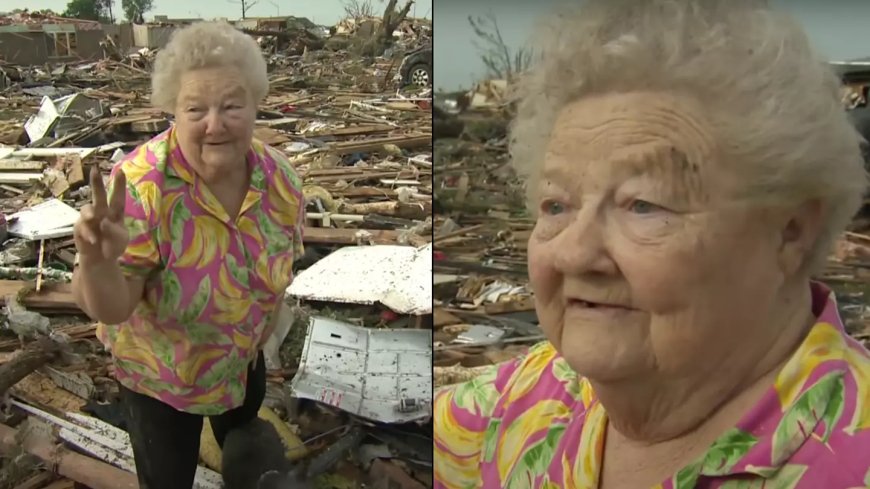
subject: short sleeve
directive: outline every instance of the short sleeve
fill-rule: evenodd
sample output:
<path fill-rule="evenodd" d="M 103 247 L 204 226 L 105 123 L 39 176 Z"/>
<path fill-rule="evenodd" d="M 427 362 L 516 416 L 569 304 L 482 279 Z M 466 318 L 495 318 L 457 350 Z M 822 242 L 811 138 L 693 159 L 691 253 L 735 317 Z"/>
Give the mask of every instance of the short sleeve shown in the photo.
<path fill-rule="evenodd" d="M 299 192 L 300 195 L 297 218 L 294 230 L 294 255 L 295 259 L 300 259 L 304 254 L 304 242 L 303 244 L 305 229 L 306 203 L 300 187 Z"/>
<path fill-rule="evenodd" d="M 124 253 L 119 259 L 119 263 L 124 274 L 129 277 L 145 277 L 155 270 L 160 264 L 159 248 L 156 241 L 153 211 L 157 192 L 153 192 L 154 183 L 140 178 L 135 178 L 136 170 L 131 171 L 134 164 L 131 160 L 124 160 L 113 167 L 107 187 L 107 194 L 111 195 L 114 187 L 115 177 L 118 171 L 124 171 L 127 181 L 127 188 L 125 201 L 124 222 L 129 234 L 129 243 Z"/>
<path fill-rule="evenodd" d="M 502 395 L 509 378 L 513 376 L 523 359 L 519 358 L 502 364 L 495 365 L 474 379 L 461 384 L 447 387 L 436 391 L 433 407 L 433 420 L 435 489 L 462 489 L 480 487 L 480 466 L 485 456 L 486 434 L 492 422 L 495 407 Z"/>
<path fill-rule="evenodd" d="M 294 259 L 300 259 L 304 254 L 304 234 L 306 210 L 306 204 L 304 196 L 302 180 L 288 159 L 279 151 L 265 144 L 266 150 L 274 161 L 281 178 L 270 190 L 276 190 L 282 202 L 295 202 L 296 207 L 292 227 L 293 249 Z"/>

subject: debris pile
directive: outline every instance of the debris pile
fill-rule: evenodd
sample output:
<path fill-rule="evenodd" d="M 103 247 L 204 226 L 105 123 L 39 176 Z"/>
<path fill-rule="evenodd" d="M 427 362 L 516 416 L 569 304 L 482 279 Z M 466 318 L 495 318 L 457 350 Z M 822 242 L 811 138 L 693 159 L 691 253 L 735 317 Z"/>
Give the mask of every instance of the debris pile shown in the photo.
<path fill-rule="evenodd" d="M 507 124 L 511 116 L 505 97 L 507 85 L 500 81 L 484 81 L 469 92 L 435 95 L 434 120 L 435 147 L 434 246 L 434 358 L 436 387 L 462 382 L 475 377 L 487 366 L 514 358 L 531 345 L 544 339 L 534 310 L 533 295 L 528 283 L 526 246 L 534 224 L 525 207 L 525 190 L 508 163 Z M 849 333 L 870 347 L 870 211 L 869 202 L 839 240 L 825 272 L 819 278 L 835 290 Z"/>
<path fill-rule="evenodd" d="M 0 15 L 0 25 L 25 25 L 32 26 L 48 24 L 75 24 L 77 28 L 86 29 L 101 29 L 100 22 L 80 19 L 63 17 L 44 12 L 31 12 L 27 10 L 23 10 L 6 15 Z"/>
<path fill-rule="evenodd" d="M 400 86 L 393 81 L 401 56 L 363 58 L 346 51 L 280 48 L 264 43 L 270 63 L 271 94 L 261 106 L 254 136 L 284 152 L 302 177 L 307 206 L 306 253 L 296 264 L 297 279 L 287 292 L 277 331 L 266 345 L 269 387 L 262 418 L 277 425 L 290 459 L 328 487 L 426 487 L 431 478 L 431 363 L 432 359 L 431 258 L 432 204 L 431 89 Z M 49 66 L 0 66 L 0 242 L 0 304 L 5 306 L 0 338 L 0 462 L 0 487 L 72 487 L 73 481 L 95 489 L 135 486 L 131 455 L 108 356 L 94 336 L 95 325 L 76 308 L 69 283 L 76 254 L 70 230 L 91 193 L 85 176 L 95 164 L 104 174 L 131 149 L 170 127 L 173 118 L 149 106 L 149 73 L 155 50 L 142 49 L 131 53 L 116 52 L 96 62 Z M 219 487 L 220 451 L 204 436 L 196 488 Z"/>

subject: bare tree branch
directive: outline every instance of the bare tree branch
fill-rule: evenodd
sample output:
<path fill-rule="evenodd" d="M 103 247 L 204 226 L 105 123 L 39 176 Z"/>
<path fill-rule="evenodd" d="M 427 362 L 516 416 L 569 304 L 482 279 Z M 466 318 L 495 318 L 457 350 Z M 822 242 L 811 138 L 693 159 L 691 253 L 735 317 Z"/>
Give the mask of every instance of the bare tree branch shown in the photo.
<path fill-rule="evenodd" d="M 477 39 L 474 44 L 480 53 L 482 61 L 486 67 L 489 75 L 496 78 L 509 80 L 527 69 L 532 60 L 532 52 L 525 48 L 521 48 L 512 53 L 510 49 L 505 42 L 494 14 L 490 12 L 484 17 L 467 17 Z"/>
<path fill-rule="evenodd" d="M 346 16 L 357 20 L 374 16 L 374 8 L 370 0 L 343 0 L 342 5 Z"/>

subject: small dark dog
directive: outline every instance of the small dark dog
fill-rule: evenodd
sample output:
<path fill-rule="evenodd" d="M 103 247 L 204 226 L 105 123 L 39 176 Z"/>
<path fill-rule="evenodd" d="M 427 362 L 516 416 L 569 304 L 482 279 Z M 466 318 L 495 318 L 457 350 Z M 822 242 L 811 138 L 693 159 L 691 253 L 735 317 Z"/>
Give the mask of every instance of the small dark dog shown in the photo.
<path fill-rule="evenodd" d="M 293 464 L 285 457 L 286 450 L 275 428 L 267 421 L 258 418 L 243 426 L 232 430 L 227 434 L 222 451 L 222 469 L 225 489 L 303 489 L 309 487 L 309 483 L 298 475 L 298 468 L 294 471 Z"/>

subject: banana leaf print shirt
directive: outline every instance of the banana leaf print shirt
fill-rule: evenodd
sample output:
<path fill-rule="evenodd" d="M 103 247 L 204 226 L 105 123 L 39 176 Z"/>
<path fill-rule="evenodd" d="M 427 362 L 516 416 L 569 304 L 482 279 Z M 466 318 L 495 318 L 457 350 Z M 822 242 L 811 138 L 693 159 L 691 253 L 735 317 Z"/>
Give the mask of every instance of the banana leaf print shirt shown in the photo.
<path fill-rule="evenodd" d="M 250 185 L 238 217 L 233 221 L 184 158 L 172 128 L 134 150 L 113 168 L 112 177 L 121 170 L 128 180 L 124 219 L 130 234 L 130 242 L 119 262 L 126 275 L 146 277 L 145 293 L 132 316 L 120 325 L 98 325 L 98 337 L 113 354 L 117 379 L 124 387 L 157 399 L 177 409 L 200 415 L 216 415 L 243 404 L 248 366 L 258 355 L 257 345 L 292 276 L 292 261 L 303 252 L 304 201 L 300 180 L 285 157 L 255 139 L 246 157 L 251 170 Z"/>
<path fill-rule="evenodd" d="M 870 353 L 845 333 L 832 292 L 815 282 L 812 286 L 817 322 L 760 401 L 731 429 L 720 436 L 702 456 L 654 488 L 659 489 L 859 489 L 870 485 Z M 438 391 L 434 405 L 435 467 L 435 489 L 487 488 L 598 489 L 607 416 L 587 381 L 578 377 L 547 342 L 534 346 L 525 357 L 497 366 L 483 377 Z"/>

